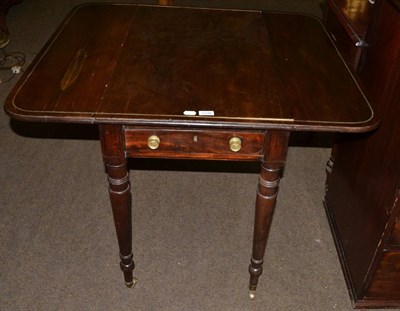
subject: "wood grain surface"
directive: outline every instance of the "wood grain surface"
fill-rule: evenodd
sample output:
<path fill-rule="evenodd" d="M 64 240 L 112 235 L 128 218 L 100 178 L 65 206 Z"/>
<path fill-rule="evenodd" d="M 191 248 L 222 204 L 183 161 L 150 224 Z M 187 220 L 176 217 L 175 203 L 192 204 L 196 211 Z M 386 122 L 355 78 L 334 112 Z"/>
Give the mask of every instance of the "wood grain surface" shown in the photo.
<path fill-rule="evenodd" d="M 359 132 L 373 129 L 377 123 L 371 107 L 318 20 L 304 15 L 271 13 L 255 11 L 185 8 L 159 6 L 98 4 L 80 6 L 70 14 L 13 90 L 6 103 L 6 111 L 15 118 L 33 121 L 45 121 L 124 124 L 131 125 L 189 125 L 238 128 Z M 201 110 L 212 111 L 214 115 L 198 115 Z M 183 115 L 186 110 L 197 112 L 195 116 Z"/>

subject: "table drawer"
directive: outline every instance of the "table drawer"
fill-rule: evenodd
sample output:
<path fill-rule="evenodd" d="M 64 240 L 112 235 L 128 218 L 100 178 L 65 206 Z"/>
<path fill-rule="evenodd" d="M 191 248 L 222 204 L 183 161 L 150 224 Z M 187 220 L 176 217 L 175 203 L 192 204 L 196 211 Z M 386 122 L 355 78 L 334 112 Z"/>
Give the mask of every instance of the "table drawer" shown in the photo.
<path fill-rule="evenodd" d="M 127 157 L 147 157 L 170 158 L 209 159 L 234 160 L 258 160 L 262 158 L 265 132 L 233 131 L 215 130 L 185 130 L 165 129 L 161 130 L 153 129 L 137 129 L 129 127 L 125 129 L 125 140 Z"/>

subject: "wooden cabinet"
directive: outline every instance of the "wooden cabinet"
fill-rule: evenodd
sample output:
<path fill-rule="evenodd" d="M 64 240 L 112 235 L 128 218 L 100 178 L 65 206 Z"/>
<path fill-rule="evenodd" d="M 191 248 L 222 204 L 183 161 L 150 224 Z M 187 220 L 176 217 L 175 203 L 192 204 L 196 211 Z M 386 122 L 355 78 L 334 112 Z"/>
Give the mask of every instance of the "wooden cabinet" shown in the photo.
<path fill-rule="evenodd" d="M 369 307 L 400 307 L 400 224 L 399 220 L 400 206 L 400 0 L 381 0 L 376 2 L 365 39 L 368 45 L 362 52 L 363 63 L 358 69 L 359 80 L 364 84 L 367 95 L 381 119 L 381 127 L 372 133 L 360 136 L 340 136 L 333 153 L 334 163 L 331 173 L 328 177 L 325 205 L 350 294 L 356 308 Z"/>
<path fill-rule="evenodd" d="M 364 48 L 367 44 L 365 38 L 371 18 L 372 10 L 373 5 L 367 0 L 326 0 L 327 6 L 325 11 L 324 18 L 327 25 L 328 32 L 345 60 L 353 71 L 357 71 L 361 61 L 361 56 Z"/>

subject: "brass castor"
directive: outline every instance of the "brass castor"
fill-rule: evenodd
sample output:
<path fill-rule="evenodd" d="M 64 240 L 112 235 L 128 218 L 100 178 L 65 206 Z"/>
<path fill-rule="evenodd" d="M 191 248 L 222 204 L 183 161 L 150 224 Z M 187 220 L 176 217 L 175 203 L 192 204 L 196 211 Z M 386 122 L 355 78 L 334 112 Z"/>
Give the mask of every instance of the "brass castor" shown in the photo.
<path fill-rule="evenodd" d="M 255 298 L 255 290 L 250 290 L 249 292 L 249 296 L 250 300 L 254 300 Z"/>
<path fill-rule="evenodd" d="M 138 281 L 136 278 L 132 278 L 134 279 L 130 282 L 125 282 L 125 285 L 129 288 L 133 288 L 136 284 Z"/>

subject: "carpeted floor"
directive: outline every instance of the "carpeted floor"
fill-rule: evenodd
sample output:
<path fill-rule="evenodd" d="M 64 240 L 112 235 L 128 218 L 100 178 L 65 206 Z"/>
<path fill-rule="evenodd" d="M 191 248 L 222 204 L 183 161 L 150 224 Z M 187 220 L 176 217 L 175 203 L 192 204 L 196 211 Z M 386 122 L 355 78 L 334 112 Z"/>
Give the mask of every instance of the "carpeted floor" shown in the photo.
<path fill-rule="evenodd" d="M 0 311 L 29 310 L 215 310 L 352 310 L 350 301 L 322 204 L 325 176 L 325 165 L 330 153 L 331 136 L 299 134 L 293 137 L 266 253 L 264 269 L 254 302 L 248 299 L 248 266 L 251 252 L 252 228 L 258 165 L 203 162 L 150 161 L 138 160 L 131 162 L 131 178 L 133 197 L 133 229 L 135 276 L 140 280 L 134 289 L 126 289 L 119 267 L 118 251 L 96 127 L 22 123 L 13 121 L 0 110 Z M 72 7 L 85 1 L 27 0 L 12 8 L 7 18 L 12 40 L 5 50 L 24 52 L 29 63 Z M 188 5 L 243 8 L 263 8 L 284 11 L 298 11 L 321 15 L 319 0 L 231 1 L 225 0 L 181 0 L 178 5 Z M 0 85 L 0 98 L 2 103 L 18 78 L 18 74 L 12 81 Z"/>

